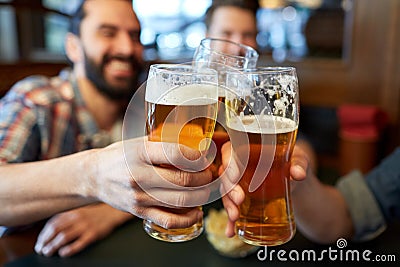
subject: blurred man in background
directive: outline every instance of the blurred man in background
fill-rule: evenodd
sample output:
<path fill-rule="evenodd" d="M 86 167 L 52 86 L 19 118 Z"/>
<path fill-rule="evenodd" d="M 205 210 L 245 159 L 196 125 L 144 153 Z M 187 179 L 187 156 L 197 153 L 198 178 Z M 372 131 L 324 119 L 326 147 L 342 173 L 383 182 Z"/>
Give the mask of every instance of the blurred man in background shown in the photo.
<path fill-rule="evenodd" d="M 212 4 L 206 11 L 205 23 L 207 28 L 206 37 L 224 39 L 250 46 L 251 47 L 257 50 L 257 40 L 256 40 L 258 32 L 257 23 L 257 12 L 260 7 L 258 0 L 213 0 Z M 305 152 L 310 160 L 311 169 L 315 172 L 317 171 L 317 156 L 312 145 L 300 130 L 296 144 L 302 148 Z"/>
<path fill-rule="evenodd" d="M 207 29 L 206 36 L 209 37 L 221 39 L 226 39 L 238 43 L 244 44 L 257 49 L 257 44 L 256 39 L 258 31 L 257 26 L 256 16 L 259 5 L 257 0 L 214 0 L 206 12 L 205 24 Z"/>

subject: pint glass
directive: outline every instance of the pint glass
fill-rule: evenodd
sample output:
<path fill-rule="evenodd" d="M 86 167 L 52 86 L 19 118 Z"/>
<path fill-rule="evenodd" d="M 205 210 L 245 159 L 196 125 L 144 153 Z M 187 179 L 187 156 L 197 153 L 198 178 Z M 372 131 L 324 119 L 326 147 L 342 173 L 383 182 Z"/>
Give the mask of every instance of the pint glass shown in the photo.
<path fill-rule="evenodd" d="M 271 67 L 245 71 L 241 73 L 227 73 L 227 86 L 231 91 L 227 94 L 226 105 L 227 126 L 234 153 L 233 154 L 241 173 L 241 177 L 239 183 L 245 193 L 245 199 L 239 208 L 240 216 L 235 226 L 238 236 L 249 244 L 261 246 L 272 246 L 282 244 L 290 240 L 294 235 L 296 229 L 292 208 L 290 190 L 290 161 L 296 138 L 299 118 L 299 103 L 297 78 L 295 69 L 291 67 Z"/>
<path fill-rule="evenodd" d="M 216 71 L 212 69 L 206 69 L 196 70 L 190 65 L 162 64 L 156 64 L 150 66 L 149 76 L 147 81 L 145 94 L 146 116 L 146 132 L 149 141 L 178 143 L 203 152 L 206 152 L 210 145 L 212 136 L 214 131 L 218 102 L 218 90 L 217 83 L 218 79 Z M 170 242 L 177 242 L 190 240 L 201 234 L 203 230 L 203 224 L 202 219 L 190 227 L 183 229 L 166 229 L 148 220 L 144 220 L 144 229 L 151 236 L 157 239 Z M 188 212 L 188 207 L 177 207 L 169 210 L 176 213 L 183 213 Z M 170 168 L 175 166 L 163 166 Z"/>
<path fill-rule="evenodd" d="M 218 71 L 220 88 L 219 93 L 219 107 L 217 121 L 214 134 L 212 139 L 216 145 L 217 151 L 214 162 L 213 176 L 218 178 L 218 169 L 221 163 L 221 153 L 220 151 L 223 144 L 229 140 L 229 137 L 225 129 L 226 128 L 225 123 L 225 92 L 224 87 L 226 79 L 226 72 L 232 70 L 241 70 L 249 68 L 255 68 L 256 66 L 259 55 L 256 50 L 249 46 L 237 43 L 227 40 L 211 38 L 206 38 L 201 41 L 194 54 L 193 61 L 196 67 L 201 67 L 205 66 L 214 69 Z"/>

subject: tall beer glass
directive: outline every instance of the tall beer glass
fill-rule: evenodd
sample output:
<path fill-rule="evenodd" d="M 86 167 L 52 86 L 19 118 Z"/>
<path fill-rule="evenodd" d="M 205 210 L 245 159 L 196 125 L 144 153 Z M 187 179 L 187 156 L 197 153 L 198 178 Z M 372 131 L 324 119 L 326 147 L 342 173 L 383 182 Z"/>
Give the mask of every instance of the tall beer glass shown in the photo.
<path fill-rule="evenodd" d="M 262 246 L 272 246 L 282 244 L 290 240 L 294 235 L 296 229 L 292 208 L 290 190 L 290 161 L 296 138 L 299 119 L 299 102 L 297 77 L 295 69 L 291 67 L 273 67 L 244 71 L 240 74 L 236 73 L 227 73 L 227 87 L 232 90 L 227 94 L 226 105 L 227 126 L 235 157 L 242 175 L 239 183 L 245 192 L 245 199 L 240 208 L 240 217 L 235 226 L 238 236 L 250 244 Z"/>
<path fill-rule="evenodd" d="M 218 169 L 221 163 L 221 153 L 220 151 L 223 144 L 229 140 L 229 137 L 225 129 L 225 97 L 224 85 L 226 80 L 226 72 L 232 70 L 243 70 L 249 68 L 255 68 L 256 66 L 259 55 L 255 49 L 249 46 L 223 39 L 205 38 L 200 43 L 195 52 L 193 59 L 194 64 L 198 67 L 206 66 L 218 70 L 220 88 L 219 93 L 219 108 L 216 127 L 212 138 L 217 148 L 217 153 L 215 157 L 213 173 L 214 177 L 218 177 Z"/>
<path fill-rule="evenodd" d="M 209 147 L 214 130 L 218 104 L 218 89 L 217 85 L 218 77 L 216 71 L 212 69 L 206 69 L 196 70 L 190 65 L 162 64 L 151 65 L 147 82 L 145 95 L 146 111 L 146 130 L 149 141 L 160 142 L 169 142 L 182 144 L 205 153 Z M 177 242 L 190 240 L 201 234 L 203 230 L 203 224 L 202 219 L 190 227 L 182 229 L 166 229 L 148 220 L 144 220 L 144 229 L 151 236 L 157 239 L 170 242 Z M 188 212 L 188 207 L 177 207 L 169 210 L 176 213 L 183 213 Z M 164 166 L 169 168 L 175 166 Z"/>

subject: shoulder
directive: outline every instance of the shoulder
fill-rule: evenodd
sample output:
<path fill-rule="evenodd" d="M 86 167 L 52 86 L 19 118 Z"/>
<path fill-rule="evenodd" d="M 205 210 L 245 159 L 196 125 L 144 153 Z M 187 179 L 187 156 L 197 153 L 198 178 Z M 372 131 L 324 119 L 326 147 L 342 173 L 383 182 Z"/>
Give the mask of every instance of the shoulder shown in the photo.
<path fill-rule="evenodd" d="M 20 102 L 28 106 L 47 106 L 52 105 L 59 102 L 68 101 L 72 98 L 73 94 L 72 86 L 69 80 L 62 76 L 49 77 L 38 75 L 33 75 L 35 76 L 30 76 L 16 83 L 4 97 L 4 101 L 9 101 L 13 102 L 15 101 Z"/>

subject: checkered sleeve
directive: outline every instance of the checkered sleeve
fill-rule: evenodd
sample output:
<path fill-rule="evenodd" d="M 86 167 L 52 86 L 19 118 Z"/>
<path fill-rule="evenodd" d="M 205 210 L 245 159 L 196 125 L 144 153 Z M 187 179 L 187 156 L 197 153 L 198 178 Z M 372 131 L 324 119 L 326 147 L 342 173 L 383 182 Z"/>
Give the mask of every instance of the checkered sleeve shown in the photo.
<path fill-rule="evenodd" d="M 0 164 L 21 162 L 34 160 L 37 155 L 37 151 L 40 147 L 39 135 L 37 130 L 36 119 L 34 108 L 27 105 L 22 101 L 5 99 L 0 102 Z"/>

